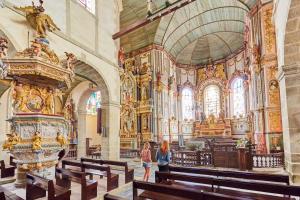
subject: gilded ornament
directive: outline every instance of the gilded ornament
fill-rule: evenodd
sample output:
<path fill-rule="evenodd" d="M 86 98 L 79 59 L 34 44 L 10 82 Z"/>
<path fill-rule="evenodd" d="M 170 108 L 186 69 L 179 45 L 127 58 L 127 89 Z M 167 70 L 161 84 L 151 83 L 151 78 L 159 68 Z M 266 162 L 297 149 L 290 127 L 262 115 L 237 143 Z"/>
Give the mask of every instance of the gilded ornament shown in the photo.
<path fill-rule="evenodd" d="M 31 41 L 31 45 L 30 47 L 25 49 L 24 51 L 16 53 L 16 57 L 27 58 L 39 57 L 40 58 L 47 62 L 51 63 L 52 64 L 58 65 L 60 61 L 58 57 L 54 51 L 50 49 L 48 42 L 48 41 L 42 38 L 35 38 L 35 40 L 33 41 Z"/>
<path fill-rule="evenodd" d="M 57 134 L 56 140 L 61 146 L 62 147 L 67 145 L 68 143 L 64 136 L 59 132 Z"/>
<path fill-rule="evenodd" d="M 21 142 L 21 138 L 15 131 L 11 132 L 13 133 L 7 134 L 7 138 L 4 143 L 3 146 L 3 150 L 12 150 L 14 146 Z"/>
<path fill-rule="evenodd" d="M 275 32 L 274 27 L 271 20 L 272 18 L 272 9 L 267 9 L 269 10 L 266 10 L 264 19 L 265 27 L 265 36 L 266 46 L 268 51 L 271 51 L 273 47 L 273 44 L 275 44 Z"/>
<path fill-rule="evenodd" d="M 224 69 L 224 65 L 220 64 L 221 65 L 217 65 L 216 68 L 215 73 L 215 77 L 221 79 L 226 79 L 225 70 Z"/>
<path fill-rule="evenodd" d="M 198 70 L 198 80 L 200 81 L 204 81 L 206 79 L 206 75 L 205 70 L 206 69 L 202 68 Z"/>
<path fill-rule="evenodd" d="M 74 72 L 74 65 L 77 59 L 75 55 L 72 53 L 65 52 L 65 54 L 67 58 L 67 69 L 72 70 L 70 71 Z"/>
<path fill-rule="evenodd" d="M 32 6 L 18 7 L 13 7 L 16 9 L 20 11 L 25 13 L 27 22 L 29 23 L 32 28 L 36 30 L 37 35 L 42 38 L 45 38 L 46 36 L 46 30 L 52 31 L 59 30 L 60 30 L 54 22 L 50 16 L 44 13 L 45 9 L 43 7 L 43 1 L 40 0 L 40 4 L 39 6 L 35 6 L 34 2 L 32 2 Z"/>
<path fill-rule="evenodd" d="M 32 137 L 32 150 L 41 150 L 42 148 L 42 143 L 41 145 L 42 141 L 41 135 L 39 131 L 37 131 L 33 134 L 35 135 Z"/>

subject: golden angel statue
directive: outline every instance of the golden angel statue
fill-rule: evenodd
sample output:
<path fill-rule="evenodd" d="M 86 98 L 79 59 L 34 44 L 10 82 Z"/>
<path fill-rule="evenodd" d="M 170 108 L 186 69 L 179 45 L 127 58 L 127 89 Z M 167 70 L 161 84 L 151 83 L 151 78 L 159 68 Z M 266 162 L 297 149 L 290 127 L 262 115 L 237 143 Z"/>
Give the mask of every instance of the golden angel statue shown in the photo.
<path fill-rule="evenodd" d="M 3 146 L 3 150 L 12 150 L 13 146 L 14 146 L 20 142 L 21 140 L 20 136 L 14 131 L 12 133 L 8 134 L 7 135 L 7 139 L 4 143 Z"/>
<path fill-rule="evenodd" d="M 42 140 L 41 135 L 39 131 L 36 131 L 34 134 L 33 138 L 32 136 L 32 149 L 35 150 L 40 150 L 42 149 L 41 142 L 42 144 Z"/>
<path fill-rule="evenodd" d="M 26 19 L 30 25 L 31 27 L 35 29 L 39 37 L 44 38 L 46 37 L 46 31 L 47 29 L 50 31 L 60 30 L 57 26 L 53 21 L 50 16 L 44 13 L 45 10 L 42 5 L 44 1 L 40 0 L 40 4 L 39 6 L 35 6 L 34 2 L 32 2 L 32 6 L 18 7 L 13 7 L 16 9 L 25 13 L 26 17 Z"/>
<path fill-rule="evenodd" d="M 57 132 L 57 136 L 56 139 L 57 141 L 62 147 L 66 145 L 67 143 L 67 141 L 63 135 L 59 132 Z"/>

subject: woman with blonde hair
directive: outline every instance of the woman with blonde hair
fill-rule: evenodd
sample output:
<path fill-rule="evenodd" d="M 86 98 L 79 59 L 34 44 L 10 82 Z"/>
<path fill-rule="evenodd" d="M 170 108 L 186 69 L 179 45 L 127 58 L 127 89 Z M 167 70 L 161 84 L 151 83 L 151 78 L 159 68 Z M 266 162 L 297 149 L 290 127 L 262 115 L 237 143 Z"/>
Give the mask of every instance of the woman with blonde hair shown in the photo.
<path fill-rule="evenodd" d="M 169 171 L 170 155 L 169 144 L 167 140 L 164 140 L 161 145 L 161 146 L 157 151 L 156 155 L 156 159 L 158 164 L 159 171 L 161 172 L 165 172 Z"/>
<path fill-rule="evenodd" d="M 151 155 L 150 146 L 149 142 L 145 142 L 144 145 L 143 150 L 141 152 L 141 157 L 142 165 L 144 168 L 145 169 L 144 176 L 143 180 L 147 182 L 149 178 L 150 174 L 151 160 Z"/>

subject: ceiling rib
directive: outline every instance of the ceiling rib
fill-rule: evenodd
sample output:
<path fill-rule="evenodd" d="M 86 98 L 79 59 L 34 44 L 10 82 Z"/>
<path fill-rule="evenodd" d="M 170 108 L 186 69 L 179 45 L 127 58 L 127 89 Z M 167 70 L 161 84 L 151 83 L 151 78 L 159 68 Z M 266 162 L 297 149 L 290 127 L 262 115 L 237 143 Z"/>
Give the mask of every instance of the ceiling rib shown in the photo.
<path fill-rule="evenodd" d="M 201 38 L 212 34 L 223 33 L 234 33 L 238 34 L 243 35 L 243 33 L 236 31 L 217 31 L 213 32 L 206 34 L 203 35 L 194 39 L 195 40 L 190 41 L 190 43 L 184 46 L 180 52 L 175 56 L 173 55 L 176 59 L 178 56 L 187 46 L 188 45 L 193 42 Z"/>
<path fill-rule="evenodd" d="M 197 29 L 202 27 L 208 25 L 215 23 L 222 22 L 234 22 L 243 23 L 244 25 L 244 21 L 236 20 L 217 20 L 219 21 L 208 22 L 210 23 L 203 24 L 200 26 L 194 28 L 190 30 L 183 35 L 175 41 L 174 41 L 172 46 L 170 47 L 172 48 L 168 48 L 168 50 L 170 53 L 179 40 L 183 38 L 183 37 Z M 244 33 L 238 32 L 242 34 Z M 219 31 L 222 32 L 224 31 Z"/>
<path fill-rule="evenodd" d="M 223 42 L 229 50 L 230 52 L 231 54 L 232 52 L 232 51 L 229 45 L 222 37 L 217 34 L 211 34 L 213 35 Z"/>
<path fill-rule="evenodd" d="M 163 47 L 169 38 L 173 33 L 187 22 L 206 13 L 208 12 L 212 12 L 210 11 L 226 8 L 235 8 L 245 10 L 240 7 L 232 6 L 224 6 L 222 7 L 218 7 L 204 11 L 205 12 L 199 13 L 200 14 L 194 16 L 188 20 L 185 21 L 176 27 L 176 29 L 175 29 L 170 33 L 165 41 L 162 45 Z M 221 21 L 220 19 L 219 21 Z M 166 30 L 167 32 L 167 29 Z"/>

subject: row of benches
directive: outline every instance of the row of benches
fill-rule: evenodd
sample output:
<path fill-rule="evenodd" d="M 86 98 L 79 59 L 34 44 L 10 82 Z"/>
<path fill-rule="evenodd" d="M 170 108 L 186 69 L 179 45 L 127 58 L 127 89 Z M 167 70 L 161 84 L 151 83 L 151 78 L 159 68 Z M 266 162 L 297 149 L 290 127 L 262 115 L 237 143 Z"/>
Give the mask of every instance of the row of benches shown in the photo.
<path fill-rule="evenodd" d="M 81 158 L 81 160 L 62 160 L 62 168 L 56 167 L 55 172 L 55 180 L 50 180 L 27 172 L 26 197 L 27 200 L 33 200 L 39 198 L 45 197 L 47 192 L 48 200 L 69 200 L 71 193 L 71 182 L 78 182 L 81 186 L 81 199 L 86 200 L 91 199 L 97 197 L 97 190 L 98 182 L 95 180 L 93 180 L 93 175 L 99 175 L 101 179 L 103 176 L 107 177 L 107 192 L 118 187 L 118 181 L 119 175 L 111 173 L 111 169 L 110 165 L 116 166 L 120 166 L 124 167 L 125 177 L 125 182 L 127 183 L 133 180 L 134 174 L 134 170 L 128 168 L 127 162 L 112 161 L 86 158 Z M 0 199 L 11 199 L 11 195 L 7 195 L 7 191 L 5 192 L 0 193 Z"/>
<path fill-rule="evenodd" d="M 272 200 L 281 200 L 294 199 L 290 197 L 300 197 L 300 186 L 289 186 L 289 177 L 285 175 L 263 174 L 262 173 L 221 170 L 198 168 L 194 168 L 170 166 L 170 172 L 156 172 L 155 177 L 156 183 L 150 183 L 138 181 L 133 181 L 133 199 L 154 199 L 158 200 L 163 199 L 172 199 L 177 200 L 181 199 L 214 200 L 226 200 L 230 199 L 243 200 L 247 199 Z M 106 194 L 104 200 L 124 200 L 124 198 Z M 144 191 L 138 194 L 138 190 L 142 190 Z"/>

